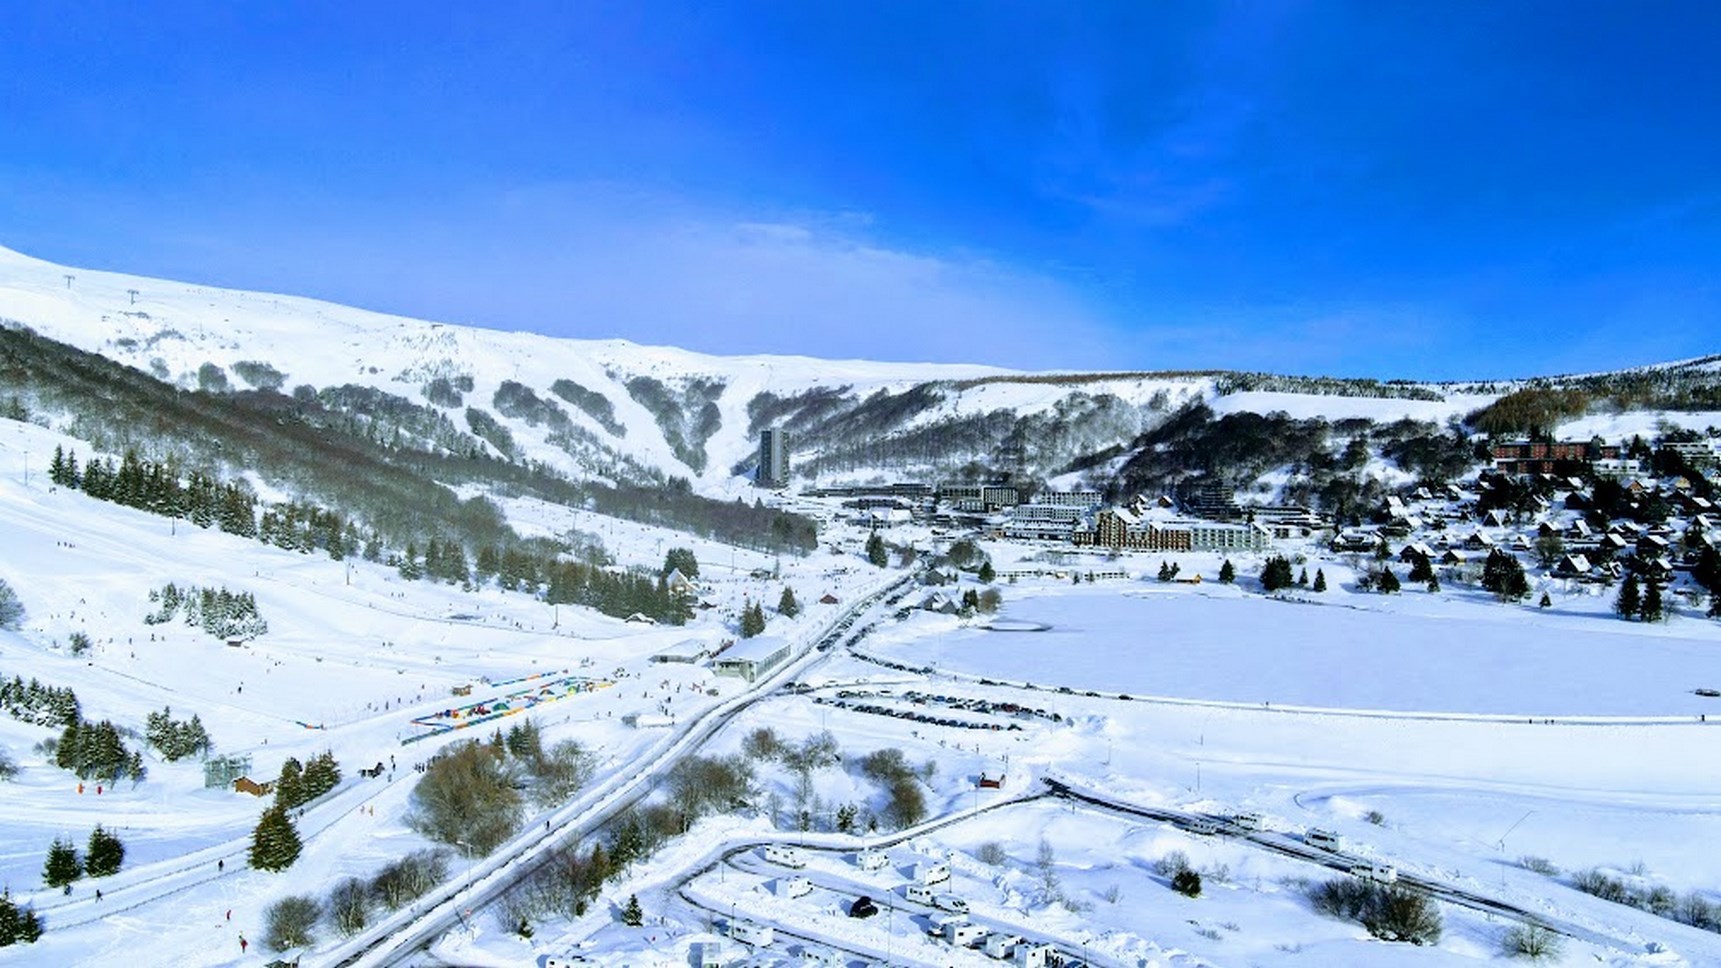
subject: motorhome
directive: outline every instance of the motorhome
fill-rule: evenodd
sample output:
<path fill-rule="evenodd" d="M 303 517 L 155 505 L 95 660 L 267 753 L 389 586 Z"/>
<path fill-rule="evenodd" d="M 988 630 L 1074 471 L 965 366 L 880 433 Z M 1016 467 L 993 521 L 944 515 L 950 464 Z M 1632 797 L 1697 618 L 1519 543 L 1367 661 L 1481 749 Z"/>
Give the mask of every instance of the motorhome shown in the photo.
<path fill-rule="evenodd" d="M 792 845 L 771 844 L 764 847 L 763 854 L 766 861 L 783 866 L 798 869 L 805 868 L 806 860 L 800 849 Z"/>
<path fill-rule="evenodd" d="M 1398 873 L 1395 866 L 1390 864 L 1375 863 L 1353 865 L 1350 870 L 1351 874 L 1363 879 L 1386 884 L 1396 883 L 1398 879 Z"/>
<path fill-rule="evenodd" d="M 786 878 L 778 878 L 773 883 L 773 893 L 779 897 L 792 899 L 806 896 L 812 892 L 813 886 L 810 880 L 805 877 L 797 876 Z"/>
<path fill-rule="evenodd" d="M 1046 968 L 1049 956 L 1053 950 L 1051 945 L 1040 943 L 1025 943 L 1017 946 L 1014 951 L 1014 962 L 1017 968 Z"/>
<path fill-rule="evenodd" d="M 964 899 L 954 894 L 946 893 L 934 894 L 931 900 L 932 905 L 941 910 L 957 914 L 968 914 L 969 907 Z"/>
<path fill-rule="evenodd" d="M 923 885 L 934 885 L 948 881 L 951 876 L 951 871 L 948 863 L 943 861 L 929 861 L 916 864 L 914 868 L 914 880 Z"/>
<path fill-rule="evenodd" d="M 1265 829 L 1265 819 L 1260 813 L 1241 813 L 1233 816 L 1232 821 L 1236 826 L 1246 831 L 1259 831 Z"/>
<path fill-rule="evenodd" d="M 984 937 L 987 932 L 983 926 L 967 923 L 953 923 L 945 925 L 945 938 L 951 945 L 962 947 L 971 946 Z"/>
<path fill-rule="evenodd" d="M 774 928 L 770 925 L 763 925 L 750 921 L 739 921 L 731 924 L 729 930 L 729 935 L 734 941 L 760 947 L 770 946 L 774 941 Z"/>
<path fill-rule="evenodd" d="M 1004 932 L 994 932 L 985 937 L 982 951 L 989 957 L 1002 960 L 1010 958 L 1017 946 L 1021 944 L 1023 940 L 1020 935 Z"/>
<path fill-rule="evenodd" d="M 1342 837 L 1336 832 L 1322 828 L 1309 828 L 1304 836 L 1304 842 L 1310 846 L 1325 850 L 1337 852 L 1343 849 Z"/>

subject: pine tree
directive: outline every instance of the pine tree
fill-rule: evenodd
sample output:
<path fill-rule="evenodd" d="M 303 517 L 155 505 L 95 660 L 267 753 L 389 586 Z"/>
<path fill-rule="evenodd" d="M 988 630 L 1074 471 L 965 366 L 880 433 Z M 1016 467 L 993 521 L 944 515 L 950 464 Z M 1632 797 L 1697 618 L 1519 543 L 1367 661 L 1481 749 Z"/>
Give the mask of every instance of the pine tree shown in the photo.
<path fill-rule="evenodd" d="M 1223 561 L 1218 574 L 1219 582 L 1229 584 L 1233 583 L 1235 579 L 1235 569 L 1231 561 L 1228 558 Z"/>
<path fill-rule="evenodd" d="M 300 781 L 301 802 L 308 802 L 332 790 L 340 782 L 341 774 L 339 767 L 331 751 L 324 751 L 311 759 L 305 764 Z"/>
<path fill-rule="evenodd" d="M 1397 593 L 1401 587 L 1400 581 L 1389 567 L 1384 567 L 1380 572 L 1376 581 L 1376 586 L 1381 593 L 1386 594 Z"/>
<path fill-rule="evenodd" d="M 1483 588 L 1494 593 L 1501 601 L 1515 601 L 1526 597 L 1531 591 L 1522 566 L 1513 554 L 1494 548 L 1485 563 L 1481 584 Z"/>
<path fill-rule="evenodd" d="M 91 833 L 86 852 L 86 872 L 93 877 L 108 876 L 119 872 L 123 864 L 125 849 L 119 838 L 106 830 L 98 824 Z"/>
<path fill-rule="evenodd" d="M 83 866 L 72 844 L 57 838 L 51 844 L 44 866 L 43 879 L 50 888 L 59 888 L 69 884 L 83 876 Z"/>
<path fill-rule="evenodd" d="M 1305 566 L 1299 572 L 1297 580 L 1298 587 L 1309 587 L 1309 577 Z"/>
<path fill-rule="evenodd" d="M 990 559 L 982 562 L 977 574 L 977 577 L 980 582 L 988 584 L 992 583 L 996 577 L 996 573 Z"/>
<path fill-rule="evenodd" d="M 1312 587 L 1313 592 L 1321 593 L 1327 591 L 1327 583 L 1324 574 L 1324 570 L 1317 568 L 1317 572 Z"/>
<path fill-rule="evenodd" d="M 289 868 L 297 859 L 301 851 L 301 841 L 291 820 L 282 806 L 276 805 L 268 808 L 262 814 L 253 834 L 253 839 L 249 854 L 250 864 L 255 870 L 280 871 Z"/>
<path fill-rule="evenodd" d="M 801 607 L 793 592 L 792 588 L 785 586 L 779 601 L 778 608 L 779 613 L 789 618 L 795 618 L 801 611 Z"/>
<path fill-rule="evenodd" d="M 308 799 L 304 794 L 302 782 L 303 766 L 297 758 L 289 757 L 283 765 L 275 786 L 275 802 L 284 809 L 293 809 Z"/>
<path fill-rule="evenodd" d="M 1264 567 L 1260 577 L 1261 582 L 1265 590 L 1269 592 L 1275 592 L 1291 586 L 1294 580 L 1292 575 L 1290 562 L 1282 556 L 1276 555 L 1270 558 Z"/>
<path fill-rule="evenodd" d="M 1630 620 L 1639 614 L 1642 604 L 1642 597 L 1637 575 L 1631 572 L 1626 578 L 1622 585 L 1614 606 L 1616 614 L 1623 619 Z"/>
<path fill-rule="evenodd" d="M 1666 617 L 1662 594 L 1659 584 L 1651 580 L 1645 583 L 1646 585 L 1639 610 L 1639 617 L 1645 622 L 1660 622 Z"/>
<path fill-rule="evenodd" d="M 884 542 L 875 531 L 869 538 L 866 544 L 866 556 L 869 562 L 875 566 L 882 568 L 888 564 L 888 557 Z"/>
<path fill-rule="evenodd" d="M 636 895 L 631 895 L 621 915 L 622 922 L 627 926 L 638 927 L 643 924 L 644 914 Z"/>
<path fill-rule="evenodd" d="M 1550 596 L 1545 590 L 1538 604 L 1539 608 L 1549 608 L 1552 604 Z"/>
<path fill-rule="evenodd" d="M 9 891 L 0 892 L 0 947 L 23 943 L 32 943 L 39 939 L 42 933 L 42 923 L 39 915 L 30 907 L 19 908 L 10 897 Z"/>
<path fill-rule="evenodd" d="M 743 638 L 752 638 L 762 633 L 766 627 L 766 619 L 760 604 L 749 600 L 744 605 L 741 618 L 740 633 Z"/>

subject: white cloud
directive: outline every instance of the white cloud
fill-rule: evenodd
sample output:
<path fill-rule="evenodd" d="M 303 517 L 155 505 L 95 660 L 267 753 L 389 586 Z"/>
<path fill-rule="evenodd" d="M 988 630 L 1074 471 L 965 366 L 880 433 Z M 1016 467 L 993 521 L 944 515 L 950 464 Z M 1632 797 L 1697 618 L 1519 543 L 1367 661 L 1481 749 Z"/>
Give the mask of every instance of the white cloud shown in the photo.
<path fill-rule="evenodd" d="M 443 227 L 411 231 L 403 246 L 414 256 L 386 256 L 393 268 L 367 284 L 367 304 L 455 321 L 589 338 L 617 337 L 720 353 L 788 353 L 834 358 L 980 363 L 1036 369 L 1116 366 L 1108 325 L 1071 290 L 1053 279 L 972 256 L 936 255 L 893 247 L 865 235 L 872 220 L 856 213 L 739 218 L 601 186 L 576 189 L 557 187 L 508 194 L 485 220 L 465 211 L 460 234 Z M 401 307 L 389 293 L 412 292 L 410 307 Z"/>

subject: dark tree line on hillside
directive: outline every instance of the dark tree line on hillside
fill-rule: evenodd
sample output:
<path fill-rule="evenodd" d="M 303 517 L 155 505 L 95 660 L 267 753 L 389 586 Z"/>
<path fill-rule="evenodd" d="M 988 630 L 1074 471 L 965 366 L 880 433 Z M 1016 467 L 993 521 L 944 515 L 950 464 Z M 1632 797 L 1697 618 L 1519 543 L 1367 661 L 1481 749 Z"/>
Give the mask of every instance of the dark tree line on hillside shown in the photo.
<path fill-rule="evenodd" d="M 1183 407 L 1158 426 L 1134 439 L 1123 449 L 1134 453 L 1108 488 L 1112 500 L 1143 493 L 1175 494 L 1179 488 L 1210 480 L 1244 485 L 1275 469 L 1290 467 L 1292 476 L 1283 489 L 1284 500 L 1325 510 L 1344 525 L 1368 521 L 1390 491 L 1384 483 L 1366 474 L 1366 466 L 1376 450 L 1428 485 L 1441 485 L 1464 473 L 1475 462 L 1474 449 L 1463 437 L 1426 422 L 1403 420 L 1383 424 L 1364 419 L 1295 419 L 1282 412 L 1216 414 L 1203 403 Z"/>
<path fill-rule="evenodd" d="M 1542 377 L 1521 382 L 1506 395 L 1547 393 L 1581 394 L 1586 410 L 1602 405 L 1617 410 L 1663 409 L 1695 412 L 1721 409 L 1721 372 L 1713 368 L 1721 356 L 1713 355 L 1674 364 L 1579 376 Z M 1498 384 L 1484 382 L 1450 385 L 1451 391 L 1462 393 L 1500 393 L 1508 388 Z M 1546 416 L 1530 409 L 1532 420 L 1518 423 L 1514 432 L 1529 432 L 1529 424 L 1536 420 L 1546 421 Z M 1571 408 L 1579 397 L 1566 397 L 1559 405 Z M 1538 398 L 1533 396 L 1511 404 L 1517 408 Z"/>
<path fill-rule="evenodd" d="M 401 549 L 436 532 L 467 547 L 521 544 L 492 502 L 480 497 L 461 501 L 449 487 L 471 484 L 689 531 L 718 540 L 766 550 L 804 552 L 816 547 L 816 525 L 800 515 L 698 497 L 685 487 L 649 488 L 571 482 L 545 467 L 414 447 L 410 433 L 376 440 L 351 432 L 339 411 L 329 409 L 314 390 L 303 388 L 290 397 L 271 391 L 208 393 L 183 390 L 137 370 L 43 337 L 19 325 L 0 322 L 0 383 L 16 390 L 22 407 L 70 416 L 70 432 L 103 451 L 129 451 L 185 473 L 198 472 L 213 480 L 247 471 L 299 496 L 300 501 L 335 509 L 390 548 Z"/>

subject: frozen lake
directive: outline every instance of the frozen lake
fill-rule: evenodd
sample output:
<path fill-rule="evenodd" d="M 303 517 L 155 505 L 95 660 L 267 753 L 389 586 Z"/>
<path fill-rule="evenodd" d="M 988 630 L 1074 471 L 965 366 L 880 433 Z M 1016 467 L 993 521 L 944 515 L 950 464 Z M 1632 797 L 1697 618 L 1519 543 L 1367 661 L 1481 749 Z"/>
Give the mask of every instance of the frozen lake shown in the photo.
<path fill-rule="evenodd" d="M 1615 620 L 1599 602 L 1592 612 L 1555 612 L 1414 593 L 1391 598 L 1334 591 L 1318 603 L 1280 601 L 1223 588 L 1109 587 L 1009 589 L 1001 620 L 1051 625 L 1047 632 L 993 631 L 916 622 L 896 634 L 870 642 L 868 649 L 902 661 L 1044 685 L 1183 698 L 1402 711 L 1617 716 L 1721 714 L 1721 701 L 1694 696 L 1696 687 L 1721 687 L 1721 624 L 1689 618 L 1654 628 Z"/>

